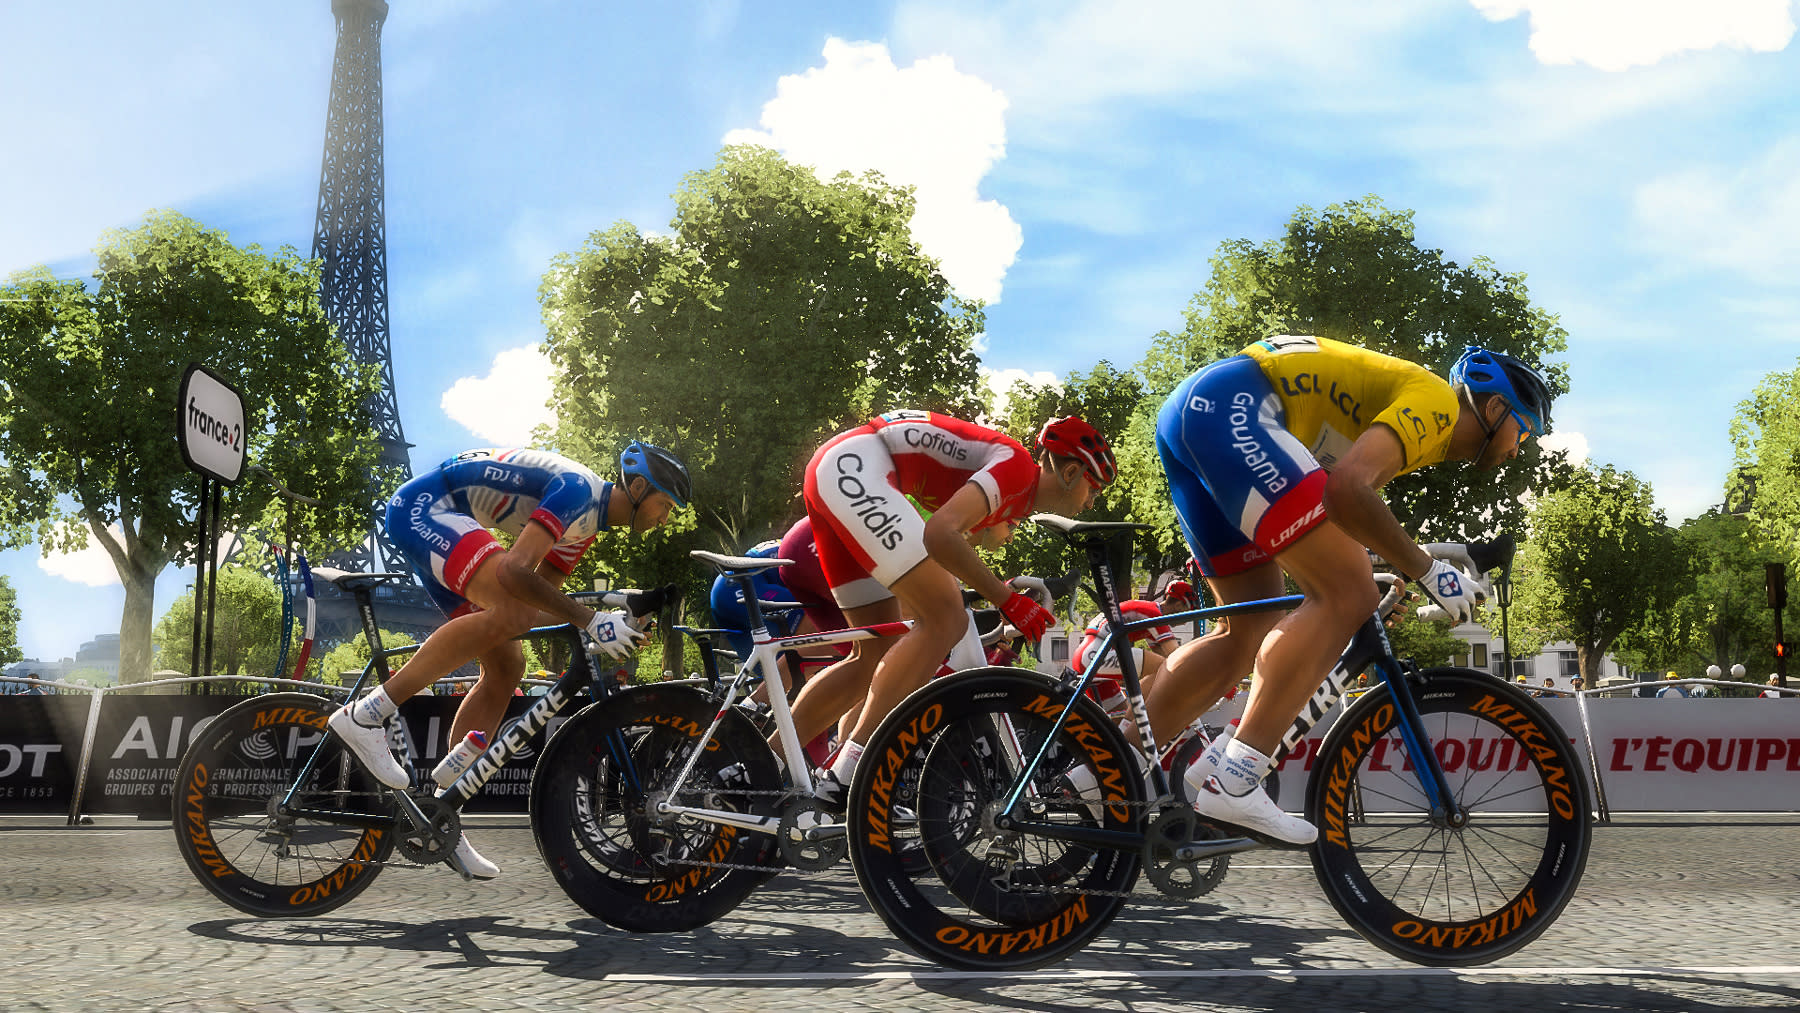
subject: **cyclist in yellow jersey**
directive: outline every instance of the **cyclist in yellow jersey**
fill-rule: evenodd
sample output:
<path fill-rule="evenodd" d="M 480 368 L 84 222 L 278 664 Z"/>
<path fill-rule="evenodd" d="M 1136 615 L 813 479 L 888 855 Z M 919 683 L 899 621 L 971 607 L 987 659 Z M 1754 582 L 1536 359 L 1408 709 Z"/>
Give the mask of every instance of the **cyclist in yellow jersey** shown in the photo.
<path fill-rule="evenodd" d="M 1275 844 L 1307 845 L 1317 836 L 1313 825 L 1280 811 L 1259 788 L 1280 738 L 1378 600 L 1368 550 L 1373 550 L 1422 586 L 1453 618 L 1471 619 L 1478 595 L 1473 578 L 1432 557 L 1402 529 L 1378 492 L 1393 477 L 1437 462 L 1462 459 L 1490 469 L 1516 456 L 1525 439 L 1544 431 L 1551 399 L 1541 375 L 1511 356 L 1469 347 L 1445 380 L 1411 363 L 1331 339 L 1277 335 L 1202 369 L 1181 383 L 1159 409 L 1156 443 L 1182 529 L 1217 603 L 1226 604 L 1278 596 L 1284 570 L 1307 596 L 1303 604 L 1285 616 L 1239 615 L 1217 623 L 1207 635 L 1178 649 L 1148 694 L 1153 731 L 1160 742 L 1188 724 L 1253 668 L 1259 674 L 1236 735 L 1216 741 L 1185 773 L 1197 811 Z"/>

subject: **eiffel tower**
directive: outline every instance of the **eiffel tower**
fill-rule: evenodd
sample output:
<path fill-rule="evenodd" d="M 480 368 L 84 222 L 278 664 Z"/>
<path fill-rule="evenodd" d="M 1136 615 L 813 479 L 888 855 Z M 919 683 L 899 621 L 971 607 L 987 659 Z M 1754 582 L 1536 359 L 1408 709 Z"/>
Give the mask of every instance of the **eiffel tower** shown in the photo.
<path fill-rule="evenodd" d="M 383 129 L 380 33 L 390 7 L 384 0 L 333 0 L 336 42 L 312 255 L 322 260 L 321 302 L 354 360 L 379 367 L 383 384 L 368 406 L 382 444 L 381 463 L 413 476 L 396 400 L 390 340 L 385 242 Z M 420 587 L 409 582 L 377 591 L 377 618 L 383 628 L 401 630 L 421 639 L 444 620 Z M 384 504 L 376 503 L 365 542 L 331 558 L 331 565 L 355 571 L 410 571 L 408 563 L 388 539 L 381 523 Z M 340 643 L 361 631 L 352 600 L 320 582 L 320 640 Z"/>

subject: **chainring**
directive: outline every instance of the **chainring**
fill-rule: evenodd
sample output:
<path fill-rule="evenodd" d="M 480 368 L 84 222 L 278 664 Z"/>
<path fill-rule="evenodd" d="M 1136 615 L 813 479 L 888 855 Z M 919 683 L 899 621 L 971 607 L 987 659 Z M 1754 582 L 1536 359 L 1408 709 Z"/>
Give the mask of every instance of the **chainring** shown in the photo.
<path fill-rule="evenodd" d="M 1148 827 L 1142 849 L 1142 863 L 1146 877 L 1162 894 L 1176 899 L 1189 900 L 1205 895 L 1217 887 L 1229 869 L 1230 855 L 1184 861 L 1176 857 L 1177 849 L 1197 840 L 1216 840 L 1225 837 L 1220 830 L 1199 820 L 1195 811 L 1185 805 L 1174 805 L 1162 812 Z"/>
<path fill-rule="evenodd" d="M 821 839 L 807 840 L 803 830 L 841 821 L 830 814 L 816 799 L 802 798 L 790 802 L 783 810 L 776 835 L 780 851 L 785 861 L 794 868 L 806 872 L 817 872 L 830 868 L 844 858 L 848 850 L 847 832 Z"/>
<path fill-rule="evenodd" d="M 396 832 L 396 847 L 407 859 L 420 864 L 429 864 L 447 861 L 457 845 L 462 834 L 459 813 L 439 798 L 414 796 L 413 800 L 427 820 L 427 826 L 417 826 L 409 810 L 402 806 L 397 813 Z"/>

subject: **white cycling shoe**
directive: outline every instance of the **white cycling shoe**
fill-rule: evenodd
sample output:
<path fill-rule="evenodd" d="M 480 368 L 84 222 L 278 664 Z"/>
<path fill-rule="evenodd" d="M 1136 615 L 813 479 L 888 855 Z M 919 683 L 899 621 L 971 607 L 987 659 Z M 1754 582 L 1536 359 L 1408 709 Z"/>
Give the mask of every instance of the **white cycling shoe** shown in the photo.
<path fill-rule="evenodd" d="M 468 878 L 484 880 L 490 880 L 500 876 L 500 868 L 477 852 L 465 834 L 460 837 L 451 859 L 451 865 Z"/>
<path fill-rule="evenodd" d="M 1190 783 L 1193 809 L 1204 818 L 1240 830 L 1258 840 L 1275 847 L 1306 847 L 1317 839 L 1317 828 L 1307 821 L 1286 813 L 1270 800 L 1264 788 L 1259 784 L 1246 795 L 1236 796 L 1226 793 L 1216 776 L 1209 775 L 1197 789 Z"/>
<path fill-rule="evenodd" d="M 328 726 L 373 775 L 379 781 L 390 788 L 405 789 L 411 785 L 411 776 L 395 758 L 389 747 L 389 740 L 385 726 L 369 727 L 356 721 L 351 710 L 353 704 L 347 704 L 332 714 L 328 721 Z"/>

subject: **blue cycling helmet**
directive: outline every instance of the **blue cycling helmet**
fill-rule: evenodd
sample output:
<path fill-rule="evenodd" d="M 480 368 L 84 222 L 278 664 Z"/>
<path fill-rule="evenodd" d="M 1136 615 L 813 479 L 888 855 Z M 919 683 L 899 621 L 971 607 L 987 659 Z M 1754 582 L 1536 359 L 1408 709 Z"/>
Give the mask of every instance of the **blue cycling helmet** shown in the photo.
<path fill-rule="evenodd" d="M 677 507 L 685 507 L 691 497 L 692 488 L 690 475 L 685 465 L 671 453 L 659 447 L 638 441 L 631 441 L 620 454 L 621 485 L 634 476 L 643 477 L 652 488 L 669 496 Z"/>
<path fill-rule="evenodd" d="M 1546 431 L 1552 399 L 1548 386 L 1539 372 L 1513 356 L 1489 351 L 1476 346 L 1466 346 L 1462 355 L 1451 369 L 1448 378 L 1451 384 L 1465 387 L 1472 393 L 1491 393 L 1500 395 L 1528 426 L 1532 434 L 1541 435 Z"/>

